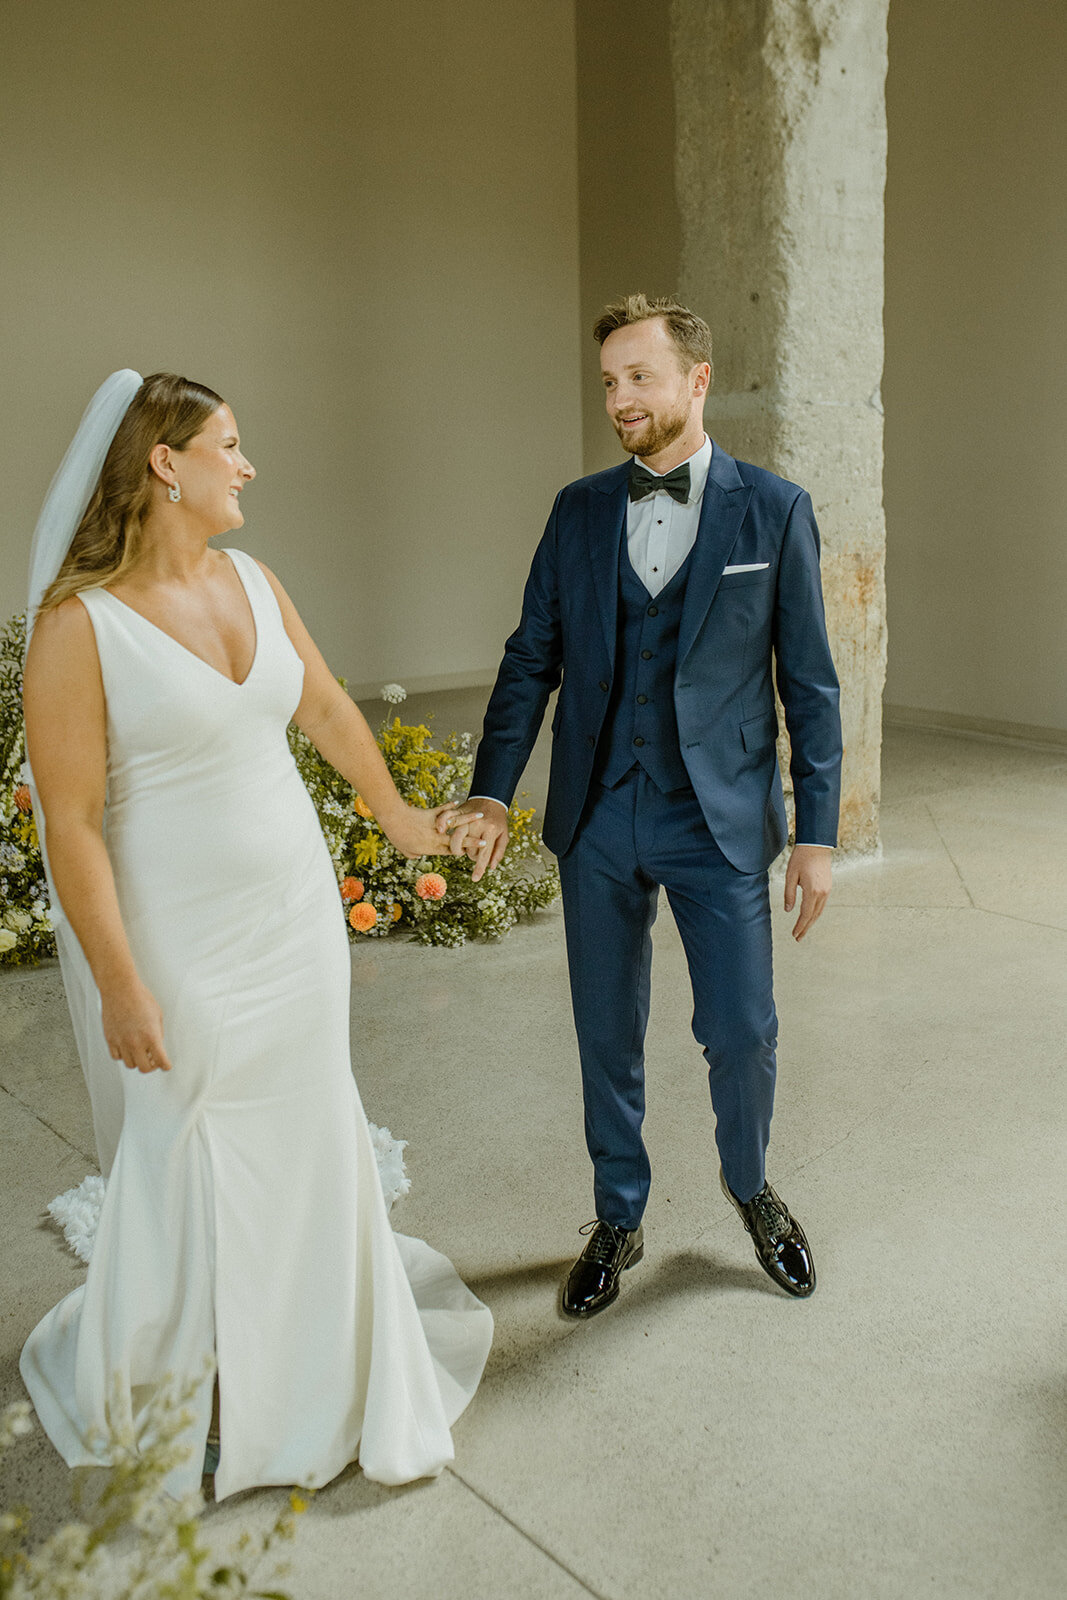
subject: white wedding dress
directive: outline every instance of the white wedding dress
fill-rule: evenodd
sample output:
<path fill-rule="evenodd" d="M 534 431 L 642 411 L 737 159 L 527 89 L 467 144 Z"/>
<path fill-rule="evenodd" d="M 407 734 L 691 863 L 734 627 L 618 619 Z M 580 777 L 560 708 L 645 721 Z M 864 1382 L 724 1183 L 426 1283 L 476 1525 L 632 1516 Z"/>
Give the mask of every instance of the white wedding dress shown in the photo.
<path fill-rule="evenodd" d="M 140 1075 L 111 1060 L 101 1031 L 98 996 L 57 907 L 65 979 L 89 1089 L 106 1192 L 87 1280 L 43 1318 L 24 1346 L 21 1371 L 43 1427 L 70 1466 L 108 1463 L 103 1428 L 137 1426 L 154 1387 L 168 1374 L 197 1383 L 193 1457 L 167 1483 L 176 1494 L 198 1484 L 217 1367 L 222 1444 L 214 1491 L 219 1498 L 254 1485 L 324 1483 L 357 1457 L 368 1477 L 392 1485 L 435 1474 L 453 1457 L 450 1427 L 478 1386 L 492 1337 L 492 1318 L 441 1254 L 391 1228 L 348 1052 L 350 960 L 335 878 L 316 815 L 287 747 L 286 727 L 301 695 L 303 671 L 268 583 L 250 556 L 230 551 L 254 615 L 257 647 L 248 677 L 237 685 L 104 589 L 82 594 L 94 629 L 108 707 L 108 791 L 105 831 L 124 921 L 140 974 L 162 1007 L 171 1072 Z"/>

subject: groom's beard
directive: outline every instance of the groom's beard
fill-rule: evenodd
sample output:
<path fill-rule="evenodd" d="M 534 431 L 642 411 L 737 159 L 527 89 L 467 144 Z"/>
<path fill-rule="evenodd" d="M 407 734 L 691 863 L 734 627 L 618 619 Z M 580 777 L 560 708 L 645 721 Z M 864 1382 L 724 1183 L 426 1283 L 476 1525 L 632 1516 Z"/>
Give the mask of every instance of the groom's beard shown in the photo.
<path fill-rule="evenodd" d="M 612 422 L 625 450 L 634 455 L 647 459 L 666 449 L 684 432 L 689 420 L 689 407 L 686 401 L 677 410 L 657 416 L 650 414 L 643 426 L 637 429 L 624 429 L 620 420 L 613 418 Z"/>

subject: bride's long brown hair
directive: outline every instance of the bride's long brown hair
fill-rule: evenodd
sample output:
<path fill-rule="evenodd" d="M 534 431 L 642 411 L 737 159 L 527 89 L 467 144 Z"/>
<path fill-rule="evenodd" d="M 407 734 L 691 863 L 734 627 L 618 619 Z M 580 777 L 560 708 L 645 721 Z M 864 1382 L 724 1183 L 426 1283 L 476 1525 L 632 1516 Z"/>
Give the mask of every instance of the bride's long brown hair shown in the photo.
<path fill-rule="evenodd" d="M 99 479 L 58 574 L 41 599 L 38 616 L 60 604 L 65 599 L 82 590 L 108 585 L 126 574 L 139 558 L 143 523 L 151 506 L 152 490 L 149 457 L 153 448 L 162 442 L 179 452 L 197 435 L 224 400 L 213 390 L 179 375 L 162 372 L 147 377 L 137 391 L 111 443 Z"/>

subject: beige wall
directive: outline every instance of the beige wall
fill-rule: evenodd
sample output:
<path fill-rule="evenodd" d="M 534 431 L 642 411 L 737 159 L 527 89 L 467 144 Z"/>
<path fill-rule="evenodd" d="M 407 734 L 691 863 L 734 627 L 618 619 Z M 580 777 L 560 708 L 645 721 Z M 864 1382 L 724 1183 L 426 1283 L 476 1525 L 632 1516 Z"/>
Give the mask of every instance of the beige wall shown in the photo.
<path fill-rule="evenodd" d="M 989 723 L 1067 730 L 1067 516 L 1063 494 L 1067 380 L 1067 196 L 1064 183 L 1067 111 L 1063 88 L 1067 11 L 1060 0 L 971 0 L 893 0 L 890 6 L 889 137 L 886 286 L 886 494 L 889 639 L 887 704 Z"/>
<path fill-rule="evenodd" d="M 675 106 L 670 53 L 670 0 L 577 0 L 578 106 L 578 162 L 580 187 L 582 392 L 585 472 L 594 472 L 622 460 L 624 454 L 606 417 L 599 373 L 599 352 L 590 330 L 603 303 L 624 293 L 642 291 L 659 296 L 679 290 L 680 228 L 674 178 Z M 699 310 L 715 327 L 714 308 L 701 306 Z"/>
<path fill-rule="evenodd" d="M 301 0 L 159 3 L 143 0 L 41 1 L 0 11 L 0 213 L 4 220 L 0 281 L 5 373 L 0 389 L 0 463 L 6 506 L 0 537 L 0 599 L 4 617 L 22 604 L 28 539 L 45 487 L 91 391 L 113 367 L 174 368 L 207 382 L 231 399 L 259 479 L 247 498 L 241 543 L 280 572 L 334 666 L 361 686 L 398 678 L 411 686 L 488 680 L 516 616 L 529 557 L 558 485 L 581 472 L 574 0 L 454 0 L 446 7 L 405 0 Z M 491 469 L 492 484 L 477 493 L 469 476 L 472 465 Z"/>

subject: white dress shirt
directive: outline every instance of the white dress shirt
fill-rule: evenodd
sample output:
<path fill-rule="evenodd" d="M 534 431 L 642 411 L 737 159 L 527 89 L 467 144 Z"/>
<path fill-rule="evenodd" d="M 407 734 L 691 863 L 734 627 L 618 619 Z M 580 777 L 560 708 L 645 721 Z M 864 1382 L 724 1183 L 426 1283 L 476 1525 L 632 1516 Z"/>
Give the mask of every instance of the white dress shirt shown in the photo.
<path fill-rule="evenodd" d="M 657 490 L 639 500 L 627 502 L 627 540 L 629 557 L 634 570 L 651 596 L 655 597 L 676 574 L 692 550 L 696 540 L 702 499 L 712 456 L 712 441 L 705 435 L 702 445 L 688 460 L 690 471 L 690 490 L 686 503 L 679 502 L 663 490 Z M 642 468 L 659 477 L 646 463 L 641 462 Z"/>

